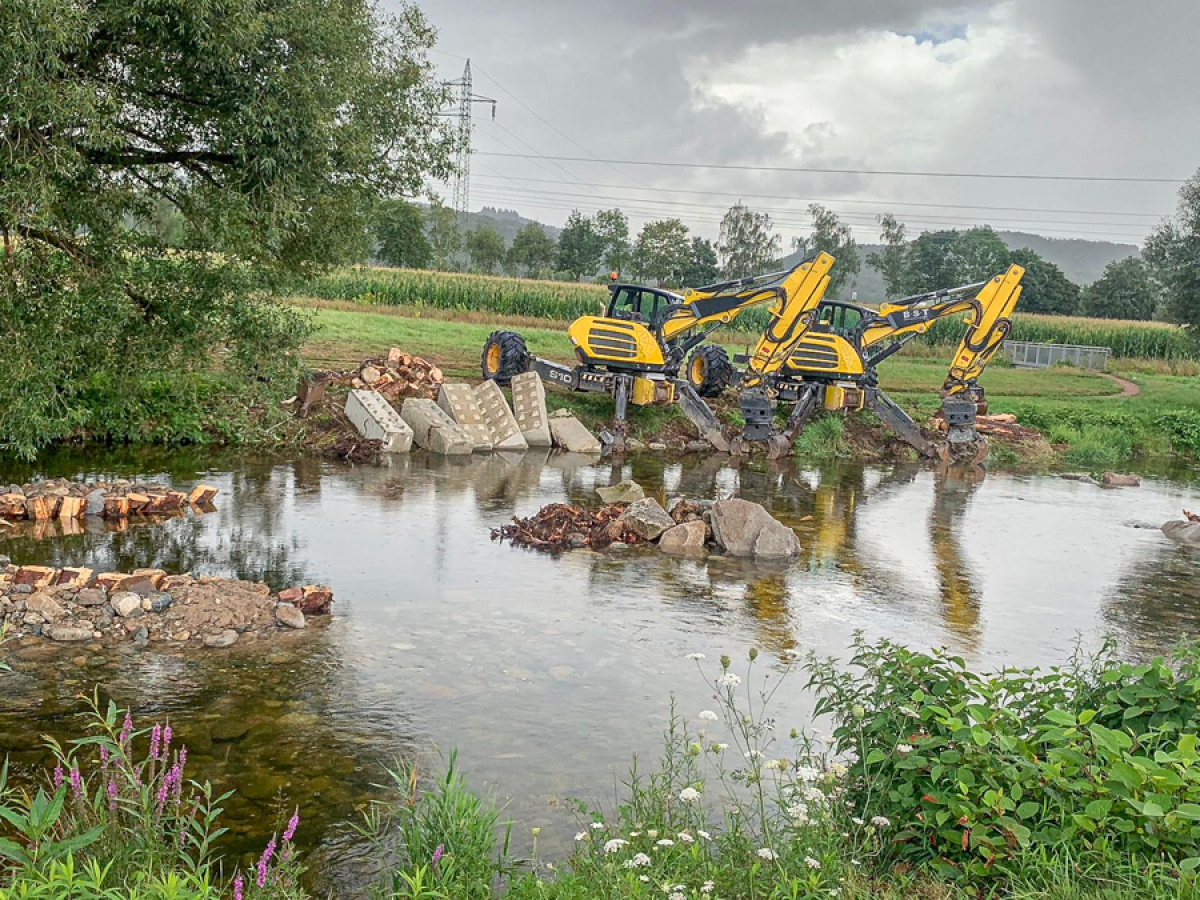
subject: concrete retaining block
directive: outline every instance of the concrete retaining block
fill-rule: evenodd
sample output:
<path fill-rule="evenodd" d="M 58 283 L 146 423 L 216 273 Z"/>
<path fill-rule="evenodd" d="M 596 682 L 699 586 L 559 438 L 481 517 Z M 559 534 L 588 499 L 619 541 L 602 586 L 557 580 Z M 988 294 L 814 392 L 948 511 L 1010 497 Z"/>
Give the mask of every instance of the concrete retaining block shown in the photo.
<path fill-rule="evenodd" d="M 363 438 L 383 441 L 383 451 L 391 453 L 404 453 L 410 451 L 413 440 L 413 431 L 386 399 L 376 392 L 367 390 L 352 390 L 346 398 L 345 413 Z"/>
<path fill-rule="evenodd" d="M 471 437 L 462 429 L 432 400 L 413 398 L 407 398 L 404 403 L 400 415 L 412 430 L 413 438 L 417 445 L 431 452 L 446 455 L 471 454 L 474 449 L 474 443 Z"/>
<path fill-rule="evenodd" d="M 544 384 L 537 372 L 525 372 L 514 376 L 511 381 L 513 401 L 513 412 L 522 435 L 530 447 L 548 447 L 553 445 L 547 415 Z"/>
<path fill-rule="evenodd" d="M 528 449 L 528 445 L 502 391 L 495 381 L 489 379 L 474 387 L 475 396 L 485 421 L 489 429 L 494 449 L 500 451 L 510 450 L 521 451 Z"/>
<path fill-rule="evenodd" d="M 602 449 L 600 442 L 575 416 L 564 410 L 559 410 L 549 418 L 549 425 L 554 444 L 570 452 L 599 454 Z"/>
<path fill-rule="evenodd" d="M 475 451 L 489 451 L 493 449 L 493 438 L 475 393 L 468 384 L 442 384 L 438 393 L 437 405 L 472 439 Z"/>

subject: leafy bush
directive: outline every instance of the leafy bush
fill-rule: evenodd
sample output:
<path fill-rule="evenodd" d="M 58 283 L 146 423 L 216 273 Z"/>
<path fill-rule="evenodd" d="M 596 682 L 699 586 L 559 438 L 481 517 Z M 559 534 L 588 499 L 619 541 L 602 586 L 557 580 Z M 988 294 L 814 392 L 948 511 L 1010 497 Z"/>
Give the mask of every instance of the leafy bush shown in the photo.
<path fill-rule="evenodd" d="M 1117 662 L 1107 655 L 1060 670 L 1004 670 L 988 677 L 969 671 L 962 659 L 942 651 L 919 654 L 886 641 L 873 646 L 857 639 L 848 672 L 829 662 L 810 661 L 810 685 L 818 693 L 817 713 L 831 715 L 836 723 L 833 750 L 852 760 L 845 788 L 847 801 L 862 815 L 881 815 L 897 825 L 886 850 L 890 857 L 970 880 L 1017 873 L 1028 854 L 1066 849 L 1099 856 L 1167 863 L 1185 874 L 1200 868 L 1200 764 L 1195 731 L 1200 723 L 1200 644 L 1181 648 L 1171 666 L 1161 658 L 1140 666 Z"/>
<path fill-rule="evenodd" d="M 1168 434 L 1173 448 L 1178 452 L 1189 453 L 1195 456 L 1200 456 L 1200 413 L 1194 410 L 1179 409 L 1165 412 L 1155 420 L 1155 425 Z"/>

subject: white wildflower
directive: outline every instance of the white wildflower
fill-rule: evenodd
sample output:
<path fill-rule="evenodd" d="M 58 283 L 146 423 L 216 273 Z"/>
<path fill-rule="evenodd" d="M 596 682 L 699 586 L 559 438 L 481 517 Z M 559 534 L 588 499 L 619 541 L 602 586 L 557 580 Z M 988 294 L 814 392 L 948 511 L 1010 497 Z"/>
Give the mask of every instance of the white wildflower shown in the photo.
<path fill-rule="evenodd" d="M 713 881 L 710 880 L 703 883 L 700 888 L 700 893 L 705 894 L 711 893 L 714 889 L 715 885 Z"/>
<path fill-rule="evenodd" d="M 674 841 L 668 838 L 663 838 L 656 841 L 656 846 L 663 847 L 669 847 L 674 846 Z"/>
<path fill-rule="evenodd" d="M 649 829 L 646 833 L 648 838 L 652 840 L 656 839 L 658 836 L 658 831 L 654 829 Z"/>
<path fill-rule="evenodd" d="M 813 857 L 806 856 L 804 860 L 805 863 L 809 868 L 817 870 L 821 869 L 821 862 Z"/>
<path fill-rule="evenodd" d="M 614 838 L 606 842 L 603 849 L 606 854 L 611 854 L 619 851 L 621 847 L 628 845 L 629 841 L 618 838 Z"/>
<path fill-rule="evenodd" d="M 907 754 L 912 752 L 914 748 L 910 745 L 906 743 L 902 743 L 896 746 L 897 751 L 901 754 Z"/>
<path fill-rule="evenodd" d="M 755 855 L 765 860 L 774 860 L 777 858 L 777 854 L 770 848 L 763 847 L 757 850 Z"/>
<path fill-rule="evenodd" d="M 821 776 L 821 772 L 818 768 L 808 765 L 801 765 L 796 767 L 796 778 L 800 781 L 807 783 L 811 783 L 817 781 Z"/>
<path fill-rule="evenodd" d="M 719 717 L 716 712 L 709 710 L 702 710 L 698 715 L 698 720 L 711 721 L 718 721 Z"/>
<path fill-rule="evenodd" d="M 848 767 L 841 763 L 836 762 L 829 764 L 828 771 L 828 775 L 835 779 L 842 779 L 848 772 Z"/>
<path fill-rule="evenodd" d="M 630 838 L 635 838 L 641 836 L 641 831 L 634 831 L 630 832 Z"/>
<path fill-rule="evenodd" d="M 806 825 L 810 822 L 807 806 L 802 802 L 795 802 L 789 806 L 787 811 L 790 818 L 798 825 Z"/>
<path fill-rule="evenodd" d="M 652 861 L 647 854 L 639 852 L 622 865 L 626 868 L 630 868 L 641 867 L 651 865 Z"/>
<path fill-rule="evenodd" d="M 690 844 L 695 842 L 695 838 L 689 833 L 685 832 L 677 833 L 677 839 L 684 843 Z"/>
<path fill-rule="evenodd" d="M 749 760 L 760 758 L 763 754 L 759 750 L 755 749 L 751 749 L 744 753 L 744 757 Z"/>
<path fill-rule="evenodd" d="M 884 816 L 878 815 L 871 818 L 871 824 L 876 827 L 881 828 L 889 827 L 891 824 L 890 820 Z"/>
<path fill-rule="evenodd" d="M 697 830 L 697 835 L 708 842 L 712 840 L 710 833 L 704 830 L 701 829 Z"/>
<path fill-rule="evenodd" d="M 593 822 L 590 826 L 591 829 L 596 830 L 600 830 L 606 827 L 603 822 Z"/>
<path fill-rule="evenodd" d="M 825 800 L 825 794 L 818 788 L 810 786 L 806 786 L 799 791 L 801 795 L 806 802 L 816 805 L 822 804 Z"/>
<path fill-rule="evenodd" d="M 586 832 L 580 832 L 575 835 L 575 841 L 579 842 L 589 840 L 590 835 Z"/>
<path fill-rule="evenodd" d="M 852 822 L 857 826 L 862 826 L 864 823 L 862 819 L 858 817 L 853 817 Z"/>
<path fill-rule="evenodd" d="M 715 752 L 722 752 L 727 749 L 728 749 L 729 745 L 728 743 L 718 742 L 714 742 L 712 745 L 712 750 Z"/>
<path fill-rule="evenodd" d="M 764 764 L 763 768 L 766 770 L 780 770 L 786 767 L 786 761 L 778 759 L 770 759 Z"/>
<path fill-rule="evenodd" d="M 687 659 L 696 661 L 703 660 L 707 657 L 703 652 L 694 652 L 686 655 Z"/>
<path fill-rule="evenodd" d="M 637 876 L 641 882 L 645 883 L 649 883 L 651 879 L 646 875 Z"/>
<path fill-rule="evenodd" d="M 718 685 L 721 686 L 735 687 L 741 683 L 741 677 L 733 673 L 725 672 L 718 680 Z"/>
<path fill-rule="evenodd" d="M 684 893 L 680 891 L 673 891 L 669 896 L 668 900 L 687 900 L 687 899 Z"/>
<path fill-rule="evenodd" d="M 691 787 L 687 787 L 680 791 L 679 798 L 683 803 L 694 803 L 699 801 L 700 797 L 700 792 Z"/>
<path fill-rule="evenodd" d="M 918 718 L 919 716 L 918 712 L 910 707 L 902 706 L 898 708 L 899 712 L 909 717 Z"/>

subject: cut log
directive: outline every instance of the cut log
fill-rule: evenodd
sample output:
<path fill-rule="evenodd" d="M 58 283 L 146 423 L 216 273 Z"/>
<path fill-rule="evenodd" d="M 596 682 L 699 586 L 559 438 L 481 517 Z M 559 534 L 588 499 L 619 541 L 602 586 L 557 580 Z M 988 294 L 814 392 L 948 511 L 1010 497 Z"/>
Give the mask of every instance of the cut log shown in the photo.
<path fill-rule="evenodd" d="M 36 494 L 27 498 L 26 502 L 27 516 L 32 520 L 43 521 L 53 518 L 55 509 L 58 504 L 58 498 L 51 497 L 44 494 Z"/>
<path fill-rule="evenodd" d="M 95 576 L 90 586 L 103 588 L 110 591 L 119 583 L 128 577 L 128 574 L 117 572 L 104 572 Z"/>
<path fill-rule="evenodd" d="M 139 515 L 144 508 L 150 503 L 150 497 L 142 493 L 131 492 L 125 496 L 129 504 L 129 511 L 131 515 Z"/>
<path fill-rule="evenodd" d="M 29 585 L 36 591 L 53 584 L 59 573 L 59 569 L 41 566 L 21 566 L 17 571 L 13 579 L 13 583 L 19 585 Z"/>
<path fill-rule="evenodd" d="M 76 568 L 65 568 L 60 572 L 55 581 L 55 586 L 74 588 L 82 588 L 87 586 L 91 582 L 94 573 L 92 569 L 84 567 Z"/>
<path fill-rule="evenodd" d="M 0 518 L 13 519 L 23 519 L 26 515 L 26 506 L 27 502 L 24 494 L 12 493 L 0 494 Z"/>
<path fill-rule="evenodd" d="M 117 519 L 127 518 L 130 513 L 130 502 L 127 496 L 108 495 L 104 499 L 104 504 L 103 515 L 106 518 Z"/>
<path fill-rule="evenodd" d="M 86 506 L 84 498 L 76 496 L 66 496 L 61 499 L 58 512 L 58 518 L 65 520 L 81 518 L 84 515 Z"/>
<path fill-rule="evenodd" d="M 211 503 L 220 490 L 216 488 L 202 484 L 196 486 L 188 496 L 188 502 L 198 506 L 203 506 Z"/>
<path fill-rule="evenodd" d="M 370 365 L 364 367 L 360 373 L 360 377 L 364 384 L 369 387 L 373 386 L 380 380 L 382 373 L 379 368 Z"/>

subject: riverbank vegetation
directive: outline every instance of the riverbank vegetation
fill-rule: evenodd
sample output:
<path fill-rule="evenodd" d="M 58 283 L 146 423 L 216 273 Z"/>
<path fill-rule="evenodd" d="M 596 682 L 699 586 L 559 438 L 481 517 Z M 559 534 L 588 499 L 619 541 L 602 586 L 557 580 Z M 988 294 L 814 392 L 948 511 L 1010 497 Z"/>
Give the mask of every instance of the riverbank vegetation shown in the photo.
<path fill-rule="evenodd" d="M 711 710 L 670 710 L 662 756 L 651 766 L 635 762 L 614 808 L 579 807 L 573 853 L 560 861 L 537 858 L 538 828 L 532 828 L 532 859 L 513 852 L 513 826 L 462 779 L 452 754 L 445 774 L 430 781 L 409 763 L 391 773 L 391 798 L 374 804 L 357 826 L 381 876 L 362 895 L 433 900 L 635 898 L 773 900 L 816 897 L 961 898 L 984 896 L 1055 900 L 1195 897 L 1200 863 L 1200 646 L 1183 645 L 1173 657 L 1133 666 L 1104 652 L 1054 668 L 977 673 L 952 654 L 856 640 L 848 665 L 811 657 L 802 663 L 760 660 L 754 649 L 743 662 L 692 655 L 713 694 Z M 58 765 L 37 784 L 16 788 L 0 778 L 0 898 L 301 898 L 303 862 L 293 844 L 304 810 L 288 807 L 278 823 L 262 823 L 264 850 L 253 865 L 241 867 L 219 859 L 222 799 L 208 786 L 187 780 L 187 753 L 165 724 L 141 729 L 111 706 L 95 713 L 93 733 L 55 751 Z M 772 697 L 801 678 L 815 698 L 816 727 L 831 731 L 820 741 L 813 730 L 787 730 L 771 716 Z"/>

